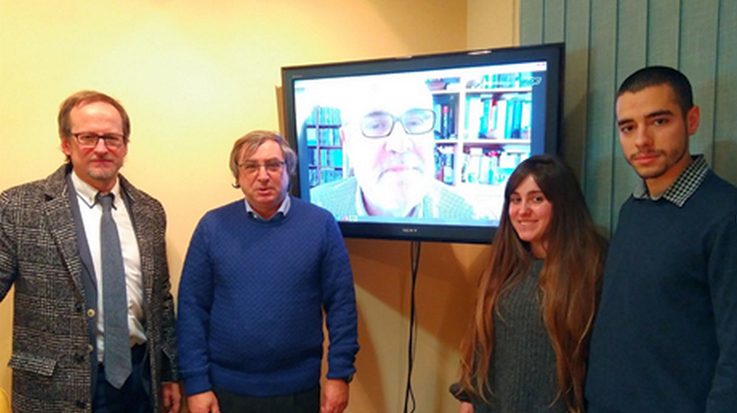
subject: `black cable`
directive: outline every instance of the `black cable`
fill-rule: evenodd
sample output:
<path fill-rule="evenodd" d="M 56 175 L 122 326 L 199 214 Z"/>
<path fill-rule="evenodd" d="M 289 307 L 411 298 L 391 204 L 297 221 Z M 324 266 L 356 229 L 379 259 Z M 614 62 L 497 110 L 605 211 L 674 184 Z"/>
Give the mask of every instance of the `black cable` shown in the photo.
<path fill-rule="evenodd" d="M 412 376 L 414 361 L 416 339 L 415 335 L 416 325 L 415 321 L 416 317 L 416 290 L 417 278 L 421 248 L 421 243 L 418 241 L 411 241 L 411 277 L 410 300 L 409 330 L 408 349 L 408 362 L 407 379 L 405 392 L 404 409 L 404 413 L 414 413 L 416 406 L 416 402 L 412 386 Z M 411 410 L 409 406 L 411 401 Z"/>

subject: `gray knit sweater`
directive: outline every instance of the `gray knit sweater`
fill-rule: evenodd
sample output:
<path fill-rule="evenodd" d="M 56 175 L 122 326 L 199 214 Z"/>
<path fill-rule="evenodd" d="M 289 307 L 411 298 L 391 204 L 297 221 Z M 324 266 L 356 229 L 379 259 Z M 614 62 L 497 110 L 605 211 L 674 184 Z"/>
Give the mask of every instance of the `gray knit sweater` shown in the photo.
<path fill-rule="evenodd" d="M 557 380 L 555 376 L 555 355 L 546 329 L 543 322 L 541 310 L 541 296 L 539 288 L 539 275 L 543 265 L 543 260 L 534 260 L 529 276 L 522 280 L 507 294 L 501 297 L 499 304 L 499 314 L 494 314 L 494 346 L 489 373 L 489 381 L 492 389 L 491 404 L 487 404 L 480 401 L 473 401 L 475 413 L 524 413 L 547 412 L 565 412 L 565 401 L 559 400 L 551 406 L 557 392 Z"/>

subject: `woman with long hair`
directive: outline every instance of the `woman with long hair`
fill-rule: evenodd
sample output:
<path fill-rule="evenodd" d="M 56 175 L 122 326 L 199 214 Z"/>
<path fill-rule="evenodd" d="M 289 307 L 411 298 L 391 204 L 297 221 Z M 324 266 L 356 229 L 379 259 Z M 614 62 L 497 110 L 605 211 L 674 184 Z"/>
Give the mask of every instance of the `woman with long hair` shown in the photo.
<path fill-rule="evenodd" d="M 474 316 L 462 344 L 461 377 L 451 390 L 461 402 L 460 412 L 582 412 L 584 407 L 584 384 L 588 342 L 596 307 L 607 241 L 596 230 L 577 181 L 571 169 L 557 157 L 550 155 L 536 155 L 520 163 L 507 182 L 500 225 L 493 241 L 490 263 L 480 279 Z"/>

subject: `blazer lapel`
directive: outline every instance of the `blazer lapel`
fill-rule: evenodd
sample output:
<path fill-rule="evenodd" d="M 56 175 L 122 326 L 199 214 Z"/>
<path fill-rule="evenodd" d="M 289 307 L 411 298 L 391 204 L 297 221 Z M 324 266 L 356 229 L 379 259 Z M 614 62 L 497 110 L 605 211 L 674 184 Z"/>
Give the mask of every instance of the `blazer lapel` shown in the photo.
<path fill-rule="evenodd" d="M 83 265 L 82 275 L 86 281 L 85 286 L 91 290 L 86 292 L 88 293 L 95 292 L 94 302 L 96 302 L 97 281 L 94 267 L 84 227 L 76 192 L 69 174 L 67 174 L 66 179 L 67 195 L 76 233 L 79 256 Z"/>
<path fill-rule="evenodd" d="M 81 277 L 82 271 L 82 264 L 79 254 L 76 236 L 76 230 L 69 202 L 65 177 L 67 173 L 68 166 L 64 165 L 47 179 L 46 186 L 46 201 L 43 212 L 46 223 L 54 243 L 60 253 L 65 266 L 78 292 L 83 296 L 83 285 Z"/>

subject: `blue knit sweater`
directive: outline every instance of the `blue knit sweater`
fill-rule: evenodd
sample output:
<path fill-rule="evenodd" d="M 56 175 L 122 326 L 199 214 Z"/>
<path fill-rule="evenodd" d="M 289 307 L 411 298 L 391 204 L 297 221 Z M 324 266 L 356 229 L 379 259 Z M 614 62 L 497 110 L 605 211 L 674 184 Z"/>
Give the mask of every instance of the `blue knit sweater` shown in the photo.
<path fill-rule="evenodd" d="M 285 395 L 310 389 L 319 384 L 323 337 L 322 323 L 324 309 L 330 338 L 327 378 L 347 378 L 354 373 L 354 361 L 358 346 L 354 287 L 347 252 L 335 220 L 328 212 L 297 199 L 293 199 L 286 217 L 262 222 L 247 214 L 244 201 L 240 200 L 208 212 L 200 221 L 193 235 L 186 258 L 179 289 L 179 311 L 177 329 L 180 373 L 184 381 L 185 394 L 190 395 L 206 391 L 216 387 L 240 394 L 255 396 Z"/>
<path fill-rule="evenodd" d="M 737 412 L 737 189 L 709 171 L 701 185 L 681 208 L 663 199 L 655 201 L 630 198 L 621 209 L 618 227 L 611 243 L 605 267 L 602 299 L 592 335 L 586 391 L 589 413 L 618 412 Z"/>

